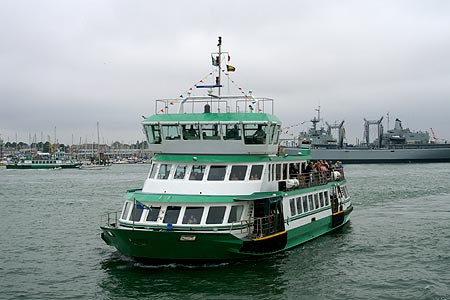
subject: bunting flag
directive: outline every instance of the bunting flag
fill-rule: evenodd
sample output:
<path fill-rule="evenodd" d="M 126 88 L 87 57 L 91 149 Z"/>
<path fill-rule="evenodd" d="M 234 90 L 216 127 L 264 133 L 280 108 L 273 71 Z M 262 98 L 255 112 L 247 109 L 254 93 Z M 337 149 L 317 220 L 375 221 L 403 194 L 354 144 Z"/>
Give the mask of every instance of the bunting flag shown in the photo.
<path fill-rule="evenodd" d="M 230 65 L 226 65 L 228 73 L 229 72 L 234 72 L 235 71 L 235 67 Z"/>

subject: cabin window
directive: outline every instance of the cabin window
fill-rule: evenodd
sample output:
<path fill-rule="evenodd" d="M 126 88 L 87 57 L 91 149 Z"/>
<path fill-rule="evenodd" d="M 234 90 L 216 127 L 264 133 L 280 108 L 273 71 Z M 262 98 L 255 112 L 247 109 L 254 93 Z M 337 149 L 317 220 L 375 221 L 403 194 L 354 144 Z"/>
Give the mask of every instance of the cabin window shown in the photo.
<path fill-rule="evenodd" d="M 296 199 L 297 213 L 300 214 L 304 211 L 302 211 L 302 206 L 301 197 L 297 197 Z"/>
<path fill-rule="evenodd" d="M 240 124 L 238 123 L 234 124 L 225 124 L 221 125 L 222 129 L 223 137 L 225 140 L 240 140 L 241 138 L 241 133 Z"/>
<path fill-rule="evenodd" d="M 150 207 L 149 210 L 146 220 L 147 221 L 152 222 L 156 222 L 160 212 L 161 207 Z"/>
<path fill-rule="evenodd" d="M 218 124 L 202 124 L 201 126 L 202 136 L 204 140 L 220 140 L 219 128 Z"/>
<path fill-rule="evenodd" d="M 161 138 L 160 129 L 159 125 L 145 125 L 145 129 L 147 137 L 149 144 L 160 144 L 161 142 Z"/>
<path fill-rule="evenodd" d="M 180 213 L 181 207 L 179 206 L 168 206 L 166 210 L 166 211 L 163 222 L 164 223 L 176 224 Z"/>
<path fill-rule="evenodd" d="M 250 180 L 260 180 L 261 178 L 263 167 L 263 165 L 253 165 L 251 169 L 250 176 Z"/>
<path fill-rule="evenodd" d="M 245 144 L 265 144 L 266 142 L 266 127 L 268 127 L 264 124 L 244 124 L 244 137 Z"/>
<path fill-rule="evenodd" d="M 210 166 L 209 172 L 207 180 L 210 181 L 223 181 L 225 177 L 226 170 L 226 166 Z"/>
<path fill-rule="evenodd" d="M 277 125 L 275 131 L 274 130 L 273 144 L 278 144 L 279 142 L 279 134 L 280 136 L 281 126 L 279 125 Z"/>
<path fill-rule="evenodd" d="M 282 171 L 283 169 L 282 174 L 283 172 L 282 177 L 283 180 L 290 178 L 289 177 L 288 171 L 289 172 L 288 168 L 288 164 L 282 164 Z"/>
<path fill-rule="evenodd" d="M 196 180 L 201 181 L 203 178 L 206 168 L 206 166 L 204 165 L 193 165 L 192 168 L 190 175 L 189 180 Z"/>
<path fill-rule="evenodd" d="M 276 167 L 275 174 L 277 182 L 279 180 L 281 180 L 281 164 L 276 164 Z"/>
<path fill-rule="evenodd" d="M 150 177 L 149 175 L 148 178 L 155 178 L 156 172 L 158 169 L 158 164 L 152 164 L 152 169 L 150 173 Z"/>
<path fill-rule="evenodd" d="M 313 196 L 312 195 L 308 195 L 308 202 L 310 210 L 314 210 Z"/>
<path fill-rule="evenodd" d="M 188 140 L 193 140 L 198 139 L 200 138 L 198 125 L 196 124 L 193 124 L 189 125 L 182 125 L 182 127 L 183 139 Z"/>
<path fill-rule="evenodd" d="M 224 206 L 213 206 L 209 208 L 209 210 L 208 215 L 206 220 L 206 224 L 222 224 L 223 222 L 224 216 L 226 209 L 226 207 Z"/>
<path fill-rule="evenodd" d="M 308 207 L 308 203 L 307 198 L 306 196 L 302 196 L 302 199 L 304 212 L 308 212 L 309 211 Z"/>
<path fill-rule="evenodd" d="M 133 209 L 131 214 L 130 221 L 132 221 L 136 222 L 140 221 L 143 212 L 144 206 L 142 205 L 133 205 Z"/>
<path fill-rule="evenodd" d="M 318 194 L 314 194 L 314 198 L 315 206 L 316 209 L 320 207 L 319 205 Z"/>
<path fill-rule="evenodd" d="M 173 179 L 184 179 L 184 177 L 186 174 L 187 166 L 185 165 L 178 165 L 176 169 L 175 170 L 175 174 L 173 175 Z"/>
<path fill-rule="evenodd" d="M 247 170 L 247 166 L 237 165 L 233 165 L 235 166 L 232 166 L 229 178 L 229 180 L 244 180 Z"/>
<path fill-rule="evenodd" d="M 273 124 L 271 126 L 270 124 L 269 131 L 269 142 L 270 144 L 274 144 L 275 136 L 276 126 L 277 125 Z"/>
<path fill-rule="evenodd" d="M 300 168 L 300 164 L 298 163 L 293 163 L 289 164 L 289 178 L 297 178 L 299 173 Z"/>
<path fill-rule="evenodd" d="M 328 206 L 329 204 L 329 202 L 328 191 L 324 191 L 325 205 Z"/>
<path fill-rule="evenodd" d="M 295 199 L 293 198 L 291 198 L 289 202 L 290 204 L 291 217 L 292 216 L 293 216 L 297 214 L 295 204 Z"/>
<path fill-rule="evenodd" d="M 270 164 L 268 166 L 268 181 L 272 181 L 273 180 L 272 173 L 272 166 L 274 165 Z"/>
<path fill-rule="evenodd" d="M 320 206 L 323 207 L 324 205 L 323 193 L 319 193 L 319 198 Z"/>
<path fill-rule="evenodd" d="M 170 164 L 161 164 L 159 170 L 157 178 L 160 179 L 168 179 L 172 165 Z"/>
<path fill-rule="evenodd" d="M 203 214 L 204 208 L 205 207 L 186 207 L 186 208 L 182 223 L 185 224 L 200 224 L 201 219 Z"/>
<path fill-rule="evenodd" d="M 120 218 L 125 219 L 126 219 L 128 215 L 131 204 L 131 202 L 127 202 L 129 201 L 125 202 L 125 205 L 123 210 L 122 217 Z"/>
<path fill-rule="evenodd" d="M 230 212 L 228 220 L 228 223 L 233 223 L 239 221 L 240 221 L 242 215 L 243 209 L 243 205 L 234 205 L 236 206 L 232 206 Z"/>
<path fill-rule="evenodd" d="M 175 124 L 171 125 L 162 125 L 161 128 L 162 126 L 163 135 L 166 140 L 175 140 L 180 139 L 181 134 L 180 133 L 180 129 L 179 125 Z"/>

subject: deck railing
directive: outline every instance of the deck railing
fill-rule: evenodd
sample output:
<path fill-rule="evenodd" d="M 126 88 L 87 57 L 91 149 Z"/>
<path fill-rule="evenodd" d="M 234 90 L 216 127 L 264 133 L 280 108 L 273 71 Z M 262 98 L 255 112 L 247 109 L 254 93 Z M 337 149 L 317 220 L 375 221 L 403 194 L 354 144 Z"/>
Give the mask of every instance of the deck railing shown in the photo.
<path fill-rule="evenodd" d="M 278 215 L 270 215 L 268 216 L 255 218 L 251 218 L 247 220 L 243 220 L 239 222 L 233 223 L 230 229 L 232 231 L 236 227 L 241 229 L 241 233 L 246 233 L 249 238 L 261 238 L 275 233 L 280 231 L 282 227 L 284 220 L 280 220 Z"/>
<path fill-rule="evenodd" d="M 287 190 L 292 190 L 305 188 L 323 185 L 335 181 L 340 181 L 345 180 L 344 172 L 339 169 L 332 169 L 334 170 L 323 171 L 319 171 L 310 173 L 294 174 L 290 174 L 290 179 L 297 179 L 299 184 L 299 185 L 291 188 L 287 188 Z"/>
<path fill-rule="evenodd" d="M 116 211 L 112 212 L 109 212 L 102 215 L 100 215 L 100 226 L 105 227 L 115 228 L 118 226 L 118 222 L 121 211 Z"/>

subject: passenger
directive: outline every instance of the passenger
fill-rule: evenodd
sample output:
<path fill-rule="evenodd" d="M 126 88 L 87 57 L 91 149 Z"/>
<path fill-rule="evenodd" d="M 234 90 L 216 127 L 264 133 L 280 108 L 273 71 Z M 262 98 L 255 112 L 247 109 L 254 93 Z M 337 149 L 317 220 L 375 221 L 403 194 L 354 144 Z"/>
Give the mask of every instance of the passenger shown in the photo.
<path fill-rule="evenodd" d="M 254 143 L 259 144 L 264 144 L 265 142 L 265 136 L 266 136 L 261 124 L 260 125 L 259 123 L 258 128 L 254 134 L 252 135 Z"/>

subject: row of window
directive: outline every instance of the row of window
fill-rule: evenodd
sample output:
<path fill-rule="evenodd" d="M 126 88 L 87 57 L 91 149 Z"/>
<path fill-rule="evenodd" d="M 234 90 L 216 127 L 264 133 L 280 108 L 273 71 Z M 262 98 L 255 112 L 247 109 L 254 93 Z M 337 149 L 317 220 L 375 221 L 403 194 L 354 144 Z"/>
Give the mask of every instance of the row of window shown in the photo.
<path fill-rule="evenodd" d="M 147 206 L 137 202 L 126 201 L 124 209 L 121 218 L 125 220 L 137 222 L 152 222 L 168 224 L 206 224 L 210 225 L 217 224 L 223 224 L 225 219 L 227 223 L 233 223 L 241 220 L 244 205 L 220 206 L 211 206 L 207 207 L 199 206 L 190 206 L 186 207 L 178 206 Z"/>
<path fill-rule="evenodd" d="M 261 180 L 264 165 L 253 165 L 249 166 L 245 165 L 233 165 L 229 166 L 223 165 L 214 165 L 194 164 L 196 165 L 180 164 L 176 165 L 167 163 L 153 163 L 151 167 L 149 178 L 154 179 L 168 180 L 166 179 L 182 180 L 186 179 L 200 181 L 205 178 L 209 181 L 239 180 L 243 181 L 244 179 L 253 180 Z"/>
<path fill-rule="evenodd" d="M 289 201 L 291 216 L 293 216 L 326 206 L 330 205 L 328 191 L 323 191 L 325 192 L 320 192 L 315 194 L 311 194 L 289 199 Z"/>
<path fill-rule="evenodd" d="M 35 164 L 55 164 L 58 163 L 54 160 L 42 160 L 44 161 L 37 160 L 33 160 L 32 163 Z"/>
<path fill-rule="evenodd" d="M 291 216 L 293 216 L 326 206 L 330 205 L 329 195 L 328 191 L 325 191 L 314 194 L 311 194 L 289 199 L 289 201 Z M 349 197 L 347 186 L 335 186 L 338 199 L 345 199 Z"/>
<path fill-rule="evenodd" d="M 274 124 L 253 124 L 231 123 L 227 124 L 209 123 L 204 124 L 195 123 L 191 124 L 168 124 L 158 125 L 160 124 L 145 125 L 145 130 L 150 144 L 160 144 L 162 139 L 171 140 L 178 140 L 182 139 L 187 140 L 240 140 L 244 139 L 245 144 L 266 144 L 267 142 L 270 144 L 278 144 L 280 129 L 280 125 Z"/>

